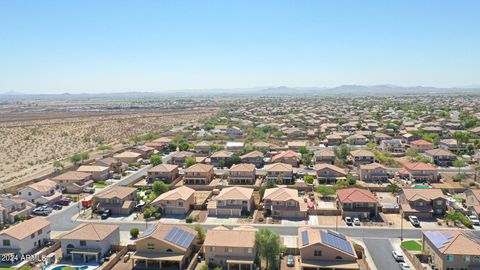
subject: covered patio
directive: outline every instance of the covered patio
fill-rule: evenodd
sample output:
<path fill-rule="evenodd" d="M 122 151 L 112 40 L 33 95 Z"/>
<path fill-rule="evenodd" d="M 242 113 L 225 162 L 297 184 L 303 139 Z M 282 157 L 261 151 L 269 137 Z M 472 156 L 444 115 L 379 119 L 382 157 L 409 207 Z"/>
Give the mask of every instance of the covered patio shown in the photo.
<path fill-rule="evenodd" d="M 254 261 L 252 260 L 233 259 L 227 259 L 226 262 L 227 266 L 227 270 L 253 270 Z"/>
<path fill-rule="evenodd" d="M 360 269 L 359 264 L 355 261 L 356 262 L 350 261 L 345 261 L 337 260 L 339 261 L 323 260 L 301 260 L 300 265 L 302 270 L 319 270 L 323 269 L 336 270 L 353 270 Z"/>
<path fill-rule="evenodd" d="M 95 262 L 99 262 L 101 257 L 101 251 L 98 249 L 87 248 L 83 249 L 72 249 L 70 252 L 72 261 L 81 260 L 85 263 L 95 261 Z"/>
<path fill-rule="evenodd" d="M 136 252 L 132 257 L 132 269 L 181 269 L 183 265 L 184 261 L 184 254 L 176 254 L 174 253 L 170 254 L 152 253 L 140 252 Z"/>

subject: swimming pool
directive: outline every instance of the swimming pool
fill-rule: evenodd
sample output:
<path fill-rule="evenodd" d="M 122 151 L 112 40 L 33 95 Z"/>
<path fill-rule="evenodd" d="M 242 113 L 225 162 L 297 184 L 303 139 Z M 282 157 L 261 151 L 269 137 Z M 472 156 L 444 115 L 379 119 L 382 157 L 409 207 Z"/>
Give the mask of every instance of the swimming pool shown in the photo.
<path fill-rule="evenodd" d="M 97 266 L 99 265 L 83 265 L 79 266 L 75 265 L 54 265 L 47 267 L 46 270 L 62 270 L 66 268 L 66 269 L 83 270 L 93 270 L 99 267 Z"/>

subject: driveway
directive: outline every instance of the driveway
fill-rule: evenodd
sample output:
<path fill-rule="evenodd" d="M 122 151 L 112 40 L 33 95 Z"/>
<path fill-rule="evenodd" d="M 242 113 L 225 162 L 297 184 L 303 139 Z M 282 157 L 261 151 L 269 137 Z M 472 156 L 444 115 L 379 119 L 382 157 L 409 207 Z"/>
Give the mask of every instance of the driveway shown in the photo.
<path fill-rule="evenodd" d="M 309 216 L 308 225 L 313 226 L 319 226 L 318 216 L 314 215 L 311 215 Z"/>
<path fill-rule="evenodd" d="M 367 249 L 374 262 L 376 269 L 380 270 L 387 269 L 392 270 L 396 270 L 400 269 L 399 265 L 394 259 L 391 253 L 393 251 L 393 247 L 388 239 L 364 239 L 364 242 Z"/>
<path fill-rule="evenodd" d="M 205 221 L 205 224 L 210 224 L 229 225 L 237 225 L 238 223 L 239 218 L 234 218 L 230 217 L 226 218 L 212 217 L 207 217 Z"/>
<path fill-rule="evenodd" d="M 307 221 L 302 219 L 300 220 L 294 220 L 282 219 L 281 222 L 282 225 L 288 225 L 301 226 L 306 225 Z"/>

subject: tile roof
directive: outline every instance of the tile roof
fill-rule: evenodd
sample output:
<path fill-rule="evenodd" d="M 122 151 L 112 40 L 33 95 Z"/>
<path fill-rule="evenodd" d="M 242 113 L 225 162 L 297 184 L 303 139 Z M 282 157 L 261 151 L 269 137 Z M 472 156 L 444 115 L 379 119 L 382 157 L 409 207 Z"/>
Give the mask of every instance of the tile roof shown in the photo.
<path fill-rule="evenodd" d="M 321 164 L 316 164 L 314 167 L 315 170 L 318 171 L 322 170 L 327 169 L 331 170 L 343 175 L 347 175 L 346 174 L 345 170 L 341 168 L 334 165 L 323 163 L 319 163 Z"/>
<path fill-rule="evenodd" d="M 43 192 L 47 192 L 53 189 L 57 186 L 57 184 L 56 182 L 49 179 L 46 179 L 29 185 L 26 187 L 29 187 L 43 193 Z"/>
<path fill-rule="evenodd" d="M 424 237 L 431 241 L 440 253 L 448 255 L 459 255 L 480 256 L 480 238 L 475 234 L 473 232 L 457 230 L 443 230 L 441 231 L 426 231 L 423 233 Z"/>
<path fill-rule="evenodd" d="M 204 246 L 228 247 L 247 248 L 254 248 L 255 244 L 255 235 L 256 231 L 253 229 L 238 228 L 231 230 L 227 228 L 221 226 L 208 230 L 204 242 Z"/>
<path fill-rule="evenodd" d="M 41 217 L 34 217 L 34 218 L 26 220 L 22 222 L 8 228 L 2 231 L 0 231 L 0 235 L 7 235 L 13 238 L 20 240 L 24 239 L 35 233 L 41 229 L 45 228 L 51 224 L 51 222 Z"/>
<path fill-rule="evenodd" d="M 179 167 L 177 165 L 167 164 L 160 164 L 148 170 L 148 172 L 169 172 L 173 171 Z"/>
<path fill-rule="evenodd" d="M 80 166 L 77 170 L 77 171 L 82 172 L 100 172 L 104 171 L 109 170 L 109 167 L 101 166 L 91 166 L 83 165 L 85 166 Z"/>
<path fill-rule="evenodd" d="M 108 199 L 115 198 L 124 199 L 134 192 L 138 189 L 131 187 L 115 186 L 113 187 L 108 189 L 99 193 L 100 194 L 95 195 L 96 198 Z"/>
<path fill-rule="evenodd" d="M 341 189 L 336 191 L 337 196 L 340 202 L 345 203 L 365 202 L 368 203 L 376 203 L 378 202 L 374 195 L 368 190 L 357 188 L 347 188 L 345 189 Z"/>
<path fill-rule="evenodd" d="M 363 156 L 374 157 L 374 154 L 370 151 L 362 149 L 358 149 L 360 150 L 355 150 L 350 152 L 349 154 L 354 157 Z"/>
<path fill-rule="evenodd" d="M 289 172 L 293 171 L 293 168 L 291 164 L 279 163 L 273 163 L 275 164 L 270 164 L 266 165 L 266 170 L 269 171 L 278 171 Z"/>
<path fill-rule="evenodd" d="M 91 174 L 86 172 L 73 171 L 69 171 L 52 178 L 53 181 L 80 181 L 88 178 L 92 175 Z"/>
<path fill-rule="evenodd" d="M 186 186 L 181 186 L 181 187 L 170 190 L 160 195 L 154 200 L 153 199 L 152 204 L 154 204 L 159 201 L 164 200 L 186 200 L 196 192 L 192 189 Z"/>
<path fill-rule="evenodd" d="M 279 160 L 283 158 L 295 158 L 299 159 L 300 157 L 298 153 L 291 150 L 287 150 L 287 151 L 282 152 L 272 157 L 273 162 L 274 161 Z"/>
<path fill-rule="evenodd" d="M 255 191 L 251 188 L 239 187 L 228 187 L 222 189 L 215 199 L 218 200 L 250 200 L 253 196 L 253 192 Z"/>
<path fill-rule="evenodd" d="M 404 165 L 405 169 L 409 171 L 415 170 L 428 171 L 435 171 L 439 170 L 434 166 L 430 164 L 421 162 L 417 162 L 415 163 L 408 163 Z"/>
<path fill-rule="evenodd" d="M 167 236 L 172 232 L 172 230 L 176 228 L 186 232 L 195 236 L 199 235 L 197 231 L 189 227 L 183 225 L 165 224 L 158 224 L 153 227 L 153 228 L 146 231 L 135 241 L 135 243 L 140 242 L 146 239 L 151 238 L 158 239 L 158 240 L 167 242 L 174 245 L 180 249 L 182 250 L 186 250 L 188 248 L 183 247 L 172 242 L 168 240 Z M 194 241 L 194 237 L 190 243 L 186 243 L 189 247 Z"/>
<path fill-rule="evenodd" d="M 433 200 L 434 199 L 441 198 L 446 199 L 446 197 L 443 193 L 441 189 L 427 188 L 429 189 L 409 188 L 405 188 L 401 191 L 405 196 L 405 198 L 409 201 L 414 201 L 420 199 L 427 201 Z"/>
<path fill-rule="evenodd" d="M 109 224 L 89 223 L 85 223 L 78 226 L 70 232 L 62 236 L 61 239 L 85 240 L 99 241 L 103 240 L 112 234 L 116 229 L 118 232 L 119 225 Z"/>
<path fill-rule="evenodd" d="M 254 164 L 240 163 L 242 164 L 238 164 L 232 165 L 232 166 L 229 171 L 232 172 L 254 172 L 256 168 Z"/>
<path fill-rule="evenodd" d="M 213 166 L 211 165 L 199 163 L 198 163 L 191 166 L 184 170 L 184 172 L 208 172 L 212 170 L 213 170 Z"/>
<path fill-rule="evenodd" d="M 281 187 L 282 188 L 272 188 L 266 189 L 264 195 L 263 200 L 282 201 L 294 200 L 299 201 L 298 190 L 294 189 Z"/>

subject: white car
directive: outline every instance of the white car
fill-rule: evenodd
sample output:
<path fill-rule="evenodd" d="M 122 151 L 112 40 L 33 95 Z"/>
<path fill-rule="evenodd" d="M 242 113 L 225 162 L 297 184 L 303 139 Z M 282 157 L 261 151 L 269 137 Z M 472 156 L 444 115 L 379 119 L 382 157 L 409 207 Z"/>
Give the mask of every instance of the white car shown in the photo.
<path fill-rule="evenodd" d="M 345 221 L 348 226 L 349 224 L 349 226 L 353 224 L 352 218 L 350 217 L 345 217 Z"/>
<path fill-rule="evenodd" d="M 479 219 L 475 216 L 474 215 L 470 215 L 469 217 L 468 215 L 468 219 L 474 224 L 472 225 L 480 225 L 480 223 Z"/>
<path fill-rule="evenodd" d="M 392 251 L 392 255 L 397 262 L 404 262 L 404 259 L 403 254 L 398 251 Z"/>
<path fill-rule="evenodd" d="M 401 270 L 411 270 L 410 266 L 406 263 L 404 262 L 400 262 L 399 265 Z"/>
<path fill-rule="evenodd" d="M 361 225 L 359 218 L 354 218 L 353 221 L 354 225 L 359 226 Z"/>
<path fill-rule="evenodd" d="M 420 226 L 420 222 L 416 216 L 408 216 L 408 218 L 412 225 L 416 227 Z"/>

